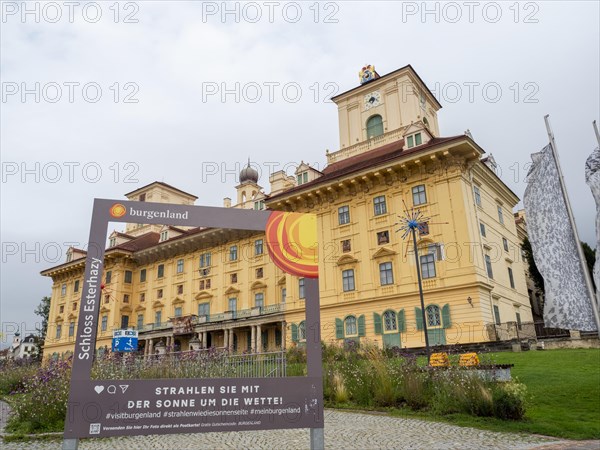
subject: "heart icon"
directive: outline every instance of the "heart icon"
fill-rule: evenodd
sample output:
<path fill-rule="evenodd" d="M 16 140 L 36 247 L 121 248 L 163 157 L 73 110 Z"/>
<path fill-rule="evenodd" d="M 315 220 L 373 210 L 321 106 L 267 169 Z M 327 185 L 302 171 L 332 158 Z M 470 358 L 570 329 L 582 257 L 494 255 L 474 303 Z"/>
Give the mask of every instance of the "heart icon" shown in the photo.
<path fill-rule="evenodd" d="M 94 390 L 98 393 L 96 394 L 100 394 L 105 389 L 104 386 L 100 385 L 98 385 L 94 387 Z"/>

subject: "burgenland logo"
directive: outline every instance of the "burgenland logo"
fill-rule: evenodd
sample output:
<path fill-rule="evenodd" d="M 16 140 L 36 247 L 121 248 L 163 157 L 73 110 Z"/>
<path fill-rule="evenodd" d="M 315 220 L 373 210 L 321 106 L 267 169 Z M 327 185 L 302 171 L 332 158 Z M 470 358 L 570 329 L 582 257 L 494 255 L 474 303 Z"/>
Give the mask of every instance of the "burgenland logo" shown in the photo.
<path fill-rule="evenodd" d="M 125 215 L 127 211 L 126 212 L 126 208 L 123 204 L 117 203 L 110 208 L 110 215 L 115 218 L 119 218 Z"/>

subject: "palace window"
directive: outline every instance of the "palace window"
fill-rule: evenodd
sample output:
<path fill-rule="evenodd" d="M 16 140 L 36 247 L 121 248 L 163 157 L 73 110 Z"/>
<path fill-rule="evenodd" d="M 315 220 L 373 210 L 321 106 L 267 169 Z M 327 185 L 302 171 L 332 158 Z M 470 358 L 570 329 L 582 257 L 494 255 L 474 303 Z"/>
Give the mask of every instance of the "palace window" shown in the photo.
<path fill-rule="evenodd" d="M 489 255 L 485 255 L 485 262 L 486 266 L 487 274 L 490 279 L 493 279 L 493 271 L 491 259 Z"/>
<path fill-rule="evenodd" d="M 146 269 L 141 269 L 140 274 L 140 283 L 146 282 Z"/>
<path fill-rule="evenodd" d="M 133 277 L 132 271 L 126 270 L 124 276 L 124 283 L 131 284 L 132 282 L 132 275 Z"/>
<path fill-rule="evenodd" d="M 476 185 L 474 185 L 473 188 L 474 196 L 476 205 L 479 206 L 483 205 L 482 204 L 481 199 L 481 195 L 480 188 Z"/>
<path fill-rule="evenodd" d="M 159 299 L 163 298 L 163 289 L 158 289 L 157 292 L 157 298 Z"/>
<path fill-rule="evenodd" d="M 297 184 L 300 185 L 304 184 L 308 182 L 308 172 L 303 172 L 297 175 Z"/>
<path fill-rule="evenodd" d="M 142 330 L 144 326 L 144 316 L 143 314 L 139 314 L 137 317 L 137 324 L 136 328 L 139 330 Z"/>
<path fill-rule="evenodd" d="M 232 283 L 237 283 L 237 273 L 232 273 L 230 276 L 231 283 L 234 284 Z"/>
<path fill-rule="evenodd" d="M 160 242 L 166 241 L 168 238 L 168 230 L 167 230 L 160 232 Z"/>
<path fill-rule="evenodd" d="M 103 315 L 101 321 L 101 331 L 103 332 L 107 331 L 108 316 L 107 315 Z"/>
<path fill-rule="evenodd" d="M 422 144 L 422 137 L 421 133 L 417 133 L 415 134 L 407 137 L 407 148 L 411 148 Z"/>
<path fill-rule="evenodd" d="M 109 247 L 111 248 L 115 246 L 116 244 L 116 237 L 115 239 L 114 237 L 109 239 Z"/>
<path fill-rule="evenodd" d="M 257 210 L 264 210 L 264 202 L 265 201 L 262 200 L 254 202 L 254 209 Z"/>
<path fill-rule="evenodd" d="M 263 240 L 261 239 L 255 241 L 255 254 L 256 256 L 264 254 L 263 253 Z"/>
<path fill-rule="evenodd" d="M 516 311 L 516 318 L 517 326 L 519 330 L 522 330 L 522 325 L 520 312 L 518 311 Z"/>
<path fill-rule="evenodd" d="M 155 314 L 155 323 L 156 325 L 160 325 L 162 321 L 162 311 L 156 311 Z"/>
<path fill-rule="evenodd" d="M 175 317 L 181 317 L 182 315 L 182 307 L 175 307 L 174 311 Z"/>
<path fill-rule="evenodd" d="M 62 330 L 62 325 L 60 324 L 58 324 L 56 328 L 56 333 L 55 337 L 56 339 L 60 339 L 61 338 Z"/>
<path fill-rule="evenodd" d="M 350 215 L 349 206 L 346 205 L 339 208 L 338 209 L 338 219 L 339 225 L 342 225 L 350 223 Z"/>
<path fill-rule="evenodd" d="M 264 294 L 262 293 L 256 293 L 255 296 L 255 306 L 258 307 L 262 307 L 264 302 Z"/>
<path fill-rule="evenodd" d="M 200 280 L 199 283 L 199 288 L 200 290 L 204 290 L 205 288 L 205 280 Z"/>
<path fill-rule="evenodd" d="M 298 329 L 298 337 L 299 341 L 305 341 L 306 339 L 306 326 L 305 321 L 301 321 L 299 324 Z"/>
<path fill-rule="evenodd" d="M 211 266 L 211 253 L 205 253 L 201 254 L 199 259 L 201 268 Z"/>
<path fill-rule="evenodd" d="M 425 185 L 419 185 L 412 188 L 413 204 L 415 206 L 427 203 L 427 199 L 426 194 Z"/>
<path fill-rule="evenodd" d="M 144 193 L 142 194 L 140 194 L 139 199 L 140 202 L 144 202 L 146 199 L 146 194 Z"/>
<path fill-rule="evenodd" d="M 486 230 L 485 223 L 484 225 L 481 221 L 480 223 L 480 233 L 482 237 L 486 237 Z"/>
<path fill-rule="evenodd" d="M 357 327 L 357 321 L 355 316 L 348 316 L 344 321 L 345 332 L 345 336 L 355 336 L 358 334 Z"/>
<path fill-rule="evenodd" d="M 145 302 L 145 293 L 143 292 L 141 293 L 140 293 L 139 297 L 139 301 L 141 302 Z"/>
<path fill-rule="evenodd" d="M 367 121 L 366 125 L 367 131 L 367 139 L 383 135 L 384 133 L 383 121 L 381 115 L 375 115 L 370 117 Z"/>
<path fill-rule="evenodd" d="M 177 294 L 179 295 L 183 294 L 183 290 L 184 290 L 183 284 L 179 284 L 178 286 L 177 284 Z"/>
<path fill-rule="evenodd" d="M 107 293 L 104 297 L 104 303 L 107 304 L 110 302 L 110 295 L 108 294 Z"/>
<path fill-rule="evenodd" d="M 230 261 L 236 261 L 238 257 L 238 249 L 237 245 L 235 245 L 230 247 L 229 258 Z"/>
<path fill-rule="evenodd" d="M 305 280 L 304 278 L 300 278 L 299 281 L 299 297 L 300 299 L 304 299 L 305 297 Z"/>
<path fill-rule="evenodd" d="M 209 316 L 210 314 L 210 303 L 202 303 L 198 304 L 198 316 Z"/>
<path fill-rule="evenodd" d="M 421 274 L 423 279 L 433 278 L 436 276 L 435 259 L 435 255 L 432 254 L 420 255 L 421 270 Z"/>
<path fill-rule="evenodd" d="M 61 315 L 64 311 L 64 305 L 60 305 L 59 310 L 59 312 Z"/>
<path fill-rule="evenodd" d="M 157 270 L 157 277 L 160 278 L 164 277 L 164 264 L 159 264 Z"/>
<path fill-rule="evenodd" d="M 61 287 L 61 296 L 65 296 L 67 291 L 67 286 L 64 282 Z"/>
<path fill-rule="evenodd" d="M 124 294 L 123 297 L 123 303 L 129 303 L 129 294 Z"/>
<path fill-rule="evenodd" d="M 106 284 L 110 284 L 112 279 L 112 271 L 107 271 L 105 277 L 105 282 Z"/>
<path fill-rule="evenodd" d="M 211 287 L 211 279 L 207 279 L 206 282 L 206 289 L 210 289 Z"/>
<path fill-rule="evenodd" d="M 229 298 L 228 302 L 229 310 L 230 311 L 237 311 L 237 298 Z"/>
<path fill-rule="evenodd" d="M 257 268 L 256 271 L 256 276 L 257 280 L 259 278 L 263 278 L 263 268 L 261 267 L 262 268 Z"/>
<path fill-rule="evenodd" d="M 394 280 L 393 279 L 393 271 L 391 262 L 387 262 L 379 264 L 380 282 L 381 286 L 393 284 Z"/>
<path fill-rule="evenodd" d="M 502 207 L 503 206 L 499 205 L 497 206 L 498 218 L 498 219 L 501 224 L 504 224 L 504 220 Z"/>
<path fill-rule="evenodd" d="M 178 259 L 176 268 L 177 266 L 176 272 L 179 274 L 184 272 L 184 259 Z"/>
<path fill-rule="evenodd" d="M 74 284 L 74 293 L 77 293 L 79 291 L 80 281 L 78 280 L 76 280 Z"/>
<path fill-rule="evenodd" d="M 507 239 L 503 237 L 502 239 L 503 245 L 504 250 L 507 252 L 509 251 L 509 248 Z"/>
<path fill-rule="evenodd" d="M 501 324 L 500 313 L 498 305 L 493 305 L 494 317 L 496 326 Z"/>
<path fill-rule="evenodd" d="M 285 303 L 286 302 L 287 290 L 285 287 L 282 287 L 281 290 L 281 303 Z"/>
<path fill-rule="evenodd" d="M 346 253 L 351 251 L 351 240 L 347 239 L 348 240 L 342 240 L 341 243 L 342 248 L 342 252 Z"/>
<path fill-rule="evenodd" d="M 124 314 L 121 318 L 121 329 L 127 329 L 129 325 L 129 316 L 125 315 Z"/>
<path fill-rule="evenodd" d="M 510 287 L 514 289 L 515 288 L 515 284 L 514 279 L 513 272 L 512 268 L 508 267 L 508 275 L 509 277 Z"/>
<path fill-rule="evenodd" d="M 427 325 L 430 326 L 440 326 L 441 324 L 440 308 L 436 305 L 429 305 L 426 309 Z"/>
<path fill-rule="evenodd" d="M 374 198 L 374 215 L 382 215 L 387 213 L 386 198 L 385 196 L 379 196 Z"/>
<path fill-rule="evenodd" d="M 351 291 L 355 290 L 355 285 L 354 270 L 352 269 L 342 270 L 343 291 Z"/>
<path fill-rule="evenodd" d="M 69 337 L 73 337 L 74 335 L 75 324 L 74 322 L 70 322 L 69 326 L 69 330 L 68 335 Z"/>
<path fill-rule="evenodd" d="M 389 233 L 389 231 L 388 230 L 384 230 L 386 231 L 377 232 L 377 244 L 380 245 L 386 244 L 390 242 Z"/>
<path fill-rule="evenodd" d="M 383 315 L 385 332 L 386 331 L 391 331 L 389 332 L 397 331 L 398 328 L 397 323 L 397 317 L 395 312 L 393 311 L 386 311 Z"/>
<path fill-rule="evenodd" d="M 429 230 L 429 225 L 427 221 L 423 222 L 420 222 L 418 225 L 419 236 L 424 236 L 429 235 L 430 231 Z"/>

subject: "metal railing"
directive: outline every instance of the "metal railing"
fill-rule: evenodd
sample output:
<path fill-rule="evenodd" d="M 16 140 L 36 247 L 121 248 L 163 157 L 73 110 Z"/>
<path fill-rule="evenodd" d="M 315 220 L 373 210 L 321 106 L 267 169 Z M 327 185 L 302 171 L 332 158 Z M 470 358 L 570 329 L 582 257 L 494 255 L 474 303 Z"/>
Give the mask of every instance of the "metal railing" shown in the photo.
<path fill-rule="evenodd" d="M 97 357 L 94 362 L 92 372 L 93 379 L 99 379 L 198 378 L 244 378 L 267 377 L 285 377 L 287 372 L 286 367 L 286 351 L 281 351 L 261 353 L 233 354 L 223 349 L 212 348 L 193 351 L 175 352 L 153 355 L 108 353 Z"/>
<path fill-rule="evenodd" d="M 192 322 L 193 325 L 211 322 L 220 322 L 228 320 L 233 320 L 243 318 L 255 317 L 272 314 L 280 313 L 285 311 L 285 303 L 281 303 L 277 304 L 269 305 L 254 308 L 234 311 L 228 311 L 221 313 L 205 315 L 193 317 Z M 173 325 L 171 321 L 156 323 L 149 323 L 140 328 L 131 326 L 129 328 L 141 331 L 153 331 L 173 328 Z"/>

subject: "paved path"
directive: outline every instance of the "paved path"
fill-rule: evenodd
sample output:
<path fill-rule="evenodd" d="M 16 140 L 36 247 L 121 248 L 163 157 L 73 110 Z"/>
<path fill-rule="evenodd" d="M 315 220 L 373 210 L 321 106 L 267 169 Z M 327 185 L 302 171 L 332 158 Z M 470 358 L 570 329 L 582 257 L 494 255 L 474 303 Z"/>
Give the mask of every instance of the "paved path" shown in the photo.
<path fill-rule="evenodd" d="M 586 447 L 574 442 L 559 441 L 559 439 L 536 436 L 494 432 L 454 426 L 448 424 L 376 414 L 360 413 L 327 410 L 325 414 L 325 436 L 327 449 L 497 449 L 537 449 L 598 448 L 597 440 Z M 239 449 L 309 449 L 309 430 L 275 430 L 241 433 L 217 433 L 166 435 L 160 436 L 156 435 L 82 440 L 80 450 L 145 450 L 158 449 L 162 450 Z M 27 443 L 2 443 L 0 447 L 4 450 L 25 450 L 60 449 L 60 442 L 31 441 Z"/>

